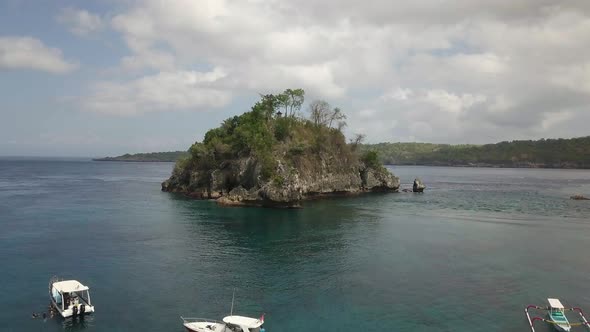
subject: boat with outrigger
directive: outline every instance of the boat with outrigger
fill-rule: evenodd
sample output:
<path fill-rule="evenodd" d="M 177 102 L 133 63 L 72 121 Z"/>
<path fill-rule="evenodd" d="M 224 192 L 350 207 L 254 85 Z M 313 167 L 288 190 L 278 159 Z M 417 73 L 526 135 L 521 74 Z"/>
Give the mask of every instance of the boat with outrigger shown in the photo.
<path fill-rule="evenodd" d="M 579 307 L 565 308 L 559 299 L 551 298 L 547 298 L 549 305 L 544 307 L 535 305 L 530 305 L 525 308 L 525 312 L 531 331 L 535 332 L 534 323 L 540 321 L 553 325 L 556 330 L 564 332 L 569 332 L 576 327 L 586 327 L 590 330 L 590 324 L 584 314 L 583 310 Z M 569 311 L 577 312 L 580 317 L 580 322 L 570 322 L 565 314 Z M 531 309 L 533 309 L 546 312 L 548 318 L 538 317 L 540 316 L 531 317 Z"/>

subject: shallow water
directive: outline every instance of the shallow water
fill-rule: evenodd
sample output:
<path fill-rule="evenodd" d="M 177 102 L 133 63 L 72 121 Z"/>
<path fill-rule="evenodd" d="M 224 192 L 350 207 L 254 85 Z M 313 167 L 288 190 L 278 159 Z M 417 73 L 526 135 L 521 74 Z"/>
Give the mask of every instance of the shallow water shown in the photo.
<path fill-rule="evenodd" d="M 575 193 L 590 194 L 590 171 L 571 170 L 398 167 L 391 168 L 409 188 L 414 177 L 420 176 L 428 186 L 425 194 L 401 193 L 315 201 L 298 210 L 218 207 L 214 202 L 189 200 L 181 196 L 160 192 L 159 183 L 169 175 L 173 164 L 98 162 L 82 160 L 4 160 L 0 160 L 0 291 L 0 331 L 183 331 L 179 315 L 220 319 L 229 312 L 233 287 L 236 291 L 235 312 L 256 317 L 266 312 L 266 331 L 332 331 L 345 330 L 382 331 L 527 331 L 527 325 L 522 309 L 528 303 L 544 304 L 546 297 L 558 297 L 568 305 L 590 309 L 590 202 L 568 200 Z M 30 314 L 47 308 L 47 280 L 54 274 L 88 283 L 97 313 L 81 321 L 30 319 Z"/>

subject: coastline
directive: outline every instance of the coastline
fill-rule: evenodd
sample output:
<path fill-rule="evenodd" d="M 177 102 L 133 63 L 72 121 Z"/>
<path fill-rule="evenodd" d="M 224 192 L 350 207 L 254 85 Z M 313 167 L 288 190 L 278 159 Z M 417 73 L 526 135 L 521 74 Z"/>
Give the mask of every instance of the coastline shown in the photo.
<path fill-rule="evenodd" d="M 164 163 L 168 162 L 169 164 L 170 162 L 173 163 L 177 161 L 175 160 L 127 160 L 123 159 L 105 158 L 93 158 L 92 161 L 107 162 L 160 162 Z"/>
<path fill-rule="evenodd" d="M 543 169 L 582 170 L 590 170 L 590 165 L 586 166 L 571 165 L 562 166 L 550 165 L 528 164 L 521 165 L 507 164 L 486 164 L 482 163 L 474 164 L 461 164 L 439 163 L 407 163 L 389 164 L 383 164 L 386 166 L 414 166 L 437 167 L 446 167 L 469 168 L 503 168 L 526 169 Z"/>
<path fill-rule="evenodd" d="M 385 166 L 417 166 L 440 167 L 478 168 L 512 168 L 535 169 L 569 169 L 586 170 L 590 169 L 590 165 L 586 166 L 572 165 L 565 165 L 561 166 L 557 165 L 533 164 L 489 164 L 485 163 L 469 164 L 436 163 L 398 163 L 396 164 L 386 163 Z M 134 159 L 119 159 L 106 157 L 108 158 L 93 158 L 92 161 L 107 162 L 164 162 L 162 163 L 168 162 L 173 163 L 178 160 L 160 160 L 152 159 L 148 160 Z"/>

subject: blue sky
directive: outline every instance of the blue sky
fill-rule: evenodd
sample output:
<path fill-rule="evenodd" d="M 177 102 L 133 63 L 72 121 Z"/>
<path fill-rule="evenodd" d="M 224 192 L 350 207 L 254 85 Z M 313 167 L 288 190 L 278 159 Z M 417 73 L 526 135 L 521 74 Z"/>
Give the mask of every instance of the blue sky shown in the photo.
<path fill-rule="evenodd" d="M 557 4 L 546 0 L 429 2 L 420 0 L 404 2 L 376 1 L 363 4 L 350 0 L 301 1 L 296 3 L 284 0 L 258 1 L 211 0 L 145 1 L 33 1 L 7 0 L 0 2 L 0 155 L 99 156 L 137 152 L 183 150 L 227 117 L 246 111 L 261 93 L 277 92 L 287 88 L 305 88 L 308 101 L 320 98 L 342 108 L 348 116 L 347 134 L 366 133 L 369 142 L 394 141 L 418 141 L 456 143 L 484 143 L 504 140 L 588 136 L 590 89 L 590 62 L 585 55 L 590 49 L 590 30 L 590 8 L 583 0 Z"/>

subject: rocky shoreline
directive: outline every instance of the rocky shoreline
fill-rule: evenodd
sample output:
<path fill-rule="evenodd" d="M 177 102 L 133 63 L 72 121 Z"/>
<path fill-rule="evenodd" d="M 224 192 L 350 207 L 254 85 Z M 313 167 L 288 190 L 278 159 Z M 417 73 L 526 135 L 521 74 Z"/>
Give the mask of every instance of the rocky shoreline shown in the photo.
<path fill-rule="evenodd" d="M 422 163 L 409 163 L 402 162 L 395 164 L 385 164 L 391 166 L 420 166 L 441 167 L 486 168 L 518 168 L 551 169 L 590 169 L 590 165 L 582 165 L 570 163 L 553 164 L 533 163 L 519 163 L 501 164 L 479 163 L 471 163 L 467 164 L 461 163 L 444 162 Z"/>
<path fill-rule="evenodd" d="M 337 171 L 326 168 L 317 172 L 301 173 L 297 169 L 277 168 L 278 174 L 273 179 L 263 180 L 260 174 L 260 165 L 255 158 L 246 158 L 227 163 L 222 167 L 209 172 L 193 170 L 188 174 L 176 168 L 171 177 L 162 183 L 162 191 L 182 194 L 195 199 L 207 199 L 216 200 L 221 206 L 301 207 L 303 201 L 329 197 L 351 196 L 374 192 L 395 192 L 399 189 L 400 183 L 399 179 L 383 167 L 379 168 L 370 167 L 361 163 L 353 167 L 342 168 Z"/>

